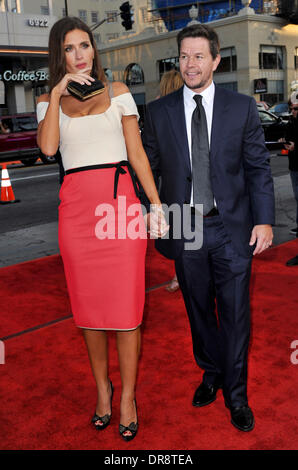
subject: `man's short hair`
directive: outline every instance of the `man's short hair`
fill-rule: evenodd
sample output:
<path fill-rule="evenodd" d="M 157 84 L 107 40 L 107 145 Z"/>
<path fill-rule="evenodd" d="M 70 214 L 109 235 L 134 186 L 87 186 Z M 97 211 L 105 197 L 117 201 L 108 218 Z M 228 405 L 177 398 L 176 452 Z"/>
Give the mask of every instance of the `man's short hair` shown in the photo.
<path fill-rule="evenodd" d="M 182 40 L 186 38 L 192 38 L 201 37 L 207 39 L 209 43 L 210 50 L 213 60 L 214 60 L 219 53 L 220 49 L 219 39 L 217 33 L 211 28 L 207 26 L 200 24 L 196 24 L 194 25 L 188 26 L 183 29 L 178 33 L 177 38 L 178 52 L 180 56 L 180 51 Z"/>

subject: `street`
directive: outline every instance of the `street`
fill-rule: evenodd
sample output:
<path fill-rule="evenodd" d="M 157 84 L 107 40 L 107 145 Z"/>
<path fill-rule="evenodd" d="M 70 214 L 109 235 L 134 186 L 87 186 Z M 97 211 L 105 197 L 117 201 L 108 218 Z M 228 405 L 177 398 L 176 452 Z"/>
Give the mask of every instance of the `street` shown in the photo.
<path fill-rule="evenodd" d="M 0 206 L 1 214 L 0 234 L 26 228 L 32 226 L 52 222 L 57 220 L 57 209 L 59 201 L 58 197 L 59 189 L 59 169 L 57 164 L 50 165 L 38 164 L 31 167 L 24 167 L 22 164 L 14 166 L 8 166 L 9 174 L 15 197 L 21 201 L 18 203 Z"/>
<path fill-rule="evenodd" d="M 48 165 L 38 164 L 31 167 L 25 167 L 21 165 L 8 165 L 9 175 L 15 197 L 21 202 L 0 206 L 0 267 L 54 254 L 59 252 L 57 236 L 57 228 L 59 197 L 59 169 L 57 164 Z M 274 229 L 274 245 L 288 241 L 294 238 L 288 231 L 295 226 L 295 202 L 288 172 L 288 157 L 279 155 L 276 151 L 271 153 L 271 167 L 274 180 L 276 204 L 276 225 Z"/>

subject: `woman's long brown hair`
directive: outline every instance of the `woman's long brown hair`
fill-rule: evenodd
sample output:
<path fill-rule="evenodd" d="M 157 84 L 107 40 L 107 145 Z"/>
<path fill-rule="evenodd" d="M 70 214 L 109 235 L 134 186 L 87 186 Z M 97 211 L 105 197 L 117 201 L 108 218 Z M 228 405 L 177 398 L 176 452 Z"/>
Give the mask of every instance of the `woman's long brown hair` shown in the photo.
<path fill-rule="evenodd" d="M 81 30 L 88 33 L 91 44 L 94 50 L 94 57 L 91 75 L 96 78 L 96 77 L 104 82 L 107 80 L 103 69 L 101 65 L 99 56 L 93 35 L 90 29 L 83 21 L 76 17 L 64 17 L 56 22 L 51 29 L 49 37 L 49 72 L 50 76 L 49 83 L 49 91 L 51 92 L 53 88 L 57 85 L 66 73 L 66 65 L 64 48 L 63 46 L 66 34 L 75 29 Z"/>

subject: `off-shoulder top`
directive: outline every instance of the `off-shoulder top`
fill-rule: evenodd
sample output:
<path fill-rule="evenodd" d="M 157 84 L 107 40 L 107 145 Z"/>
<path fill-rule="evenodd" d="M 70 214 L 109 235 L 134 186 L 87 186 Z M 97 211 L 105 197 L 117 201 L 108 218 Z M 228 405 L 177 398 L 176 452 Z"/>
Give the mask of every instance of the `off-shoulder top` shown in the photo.
<path fill-rule="evenodd" d="M 63 164 L 65 170 L 91 165 L 106 163 L 112 163 L 127 159 L 127 153 L 121 120 L 122 116 L 135 115 L 139 118 L 137 108 L 131 93 L 127 92 L 112 98 L 109 108 L 104 113 L 75 117 L 70 117 L 62 112 L 61 105 L 59 109 L 60 143 L 59 146 Z M 36 111 L 38 123 L 44 119 L 49 103 L 47 102 L 38 102 Z"/>

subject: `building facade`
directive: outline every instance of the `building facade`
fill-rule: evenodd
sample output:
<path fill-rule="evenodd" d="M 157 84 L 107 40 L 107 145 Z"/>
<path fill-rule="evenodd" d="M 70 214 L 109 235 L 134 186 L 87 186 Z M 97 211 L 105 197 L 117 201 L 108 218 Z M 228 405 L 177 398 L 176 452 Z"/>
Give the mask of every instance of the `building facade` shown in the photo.
<path fill-rule="evenodd" d="M 221 45 L 221 62 L 214 76 L 215 82 L 219 85 L 254 97 L 258 100 L 263 100 L 272 104 L 279 101 L 287 100 L 292 88 L 298 85 L 298 26 L 277 17 L 265 14 L 256 14 L 250 8 L 233 16 L 213 21 L 208 24 L 218 32 Z M 163 72 L 173 67 L 178 68 L 178 54 L 176 40 L 177 30 L 159 35 L 141 39 L 125 44 L 104 47 L 101 51 L 101 56 L 104 67 L 110 70 L 115 80 L 125 81 L 130 87 L 134 94 L 145 93 L 145 102 L 153 100 L 159 93 L 159 81 Z M 138 71 L 133 81 L 130 73 L 133 69 Z"/>
<path fill-rule="evenodd" d="M 298 26 L 268 13 L 256 14 L 254 10 L 247 6 L 235 14 L 208 22 L 218 33 L 221 44 L 221 62 L 214 77 L 217 84 L 271 103 L 287 100 L 292 89 L 298 85 Z M 165 25 L 160 23 L 160 17 L 152 9 L 152 0 L 130 0 L 134 5 L 134 22 L 131 32 L 125 32 L 120 20 L 108 22 L 108 18 L 115 17 L 123 0 L 85 0 L 83 4 L 86 10 L 82 11 L 82 2 L 75 0 L 67 0 L 68 14 L 82 17 L 90 27 L 105 18 L 105 22 L 94 30 L 103 66 L 109 79 L 124 81 L 131 90 L 142 116 L 146 103 L 156 98 L 159 93 L 159 84 L 161 76 L 164 72 L 179 65 L 176 41 L 177 31 L 166 31 Z M 37 96 L 46 91 L 48 74 L 47 63 L 47 48 L 49 31 L 52 25 L 65 14 L 65 0 L 0 0 L 0 114 L 8 114 L 34 111 Z M 196 13 L 192 12 L 192 21 L 196 21 Z"/>

